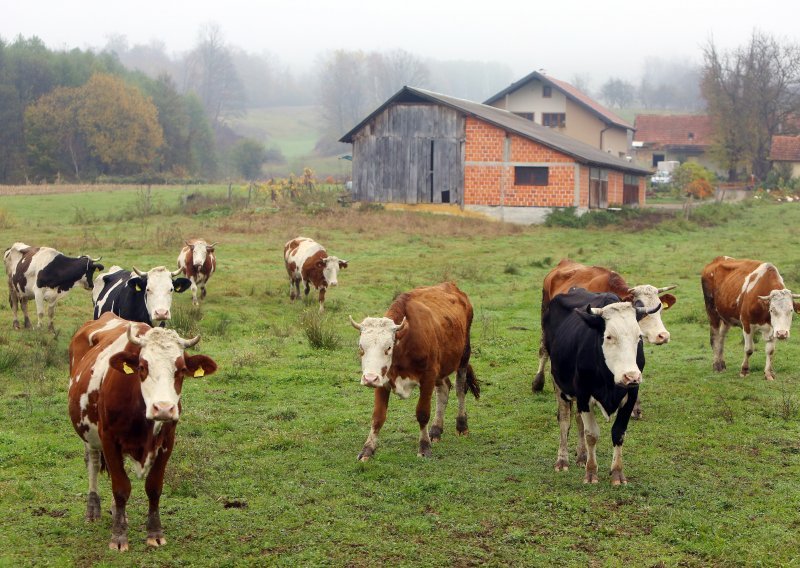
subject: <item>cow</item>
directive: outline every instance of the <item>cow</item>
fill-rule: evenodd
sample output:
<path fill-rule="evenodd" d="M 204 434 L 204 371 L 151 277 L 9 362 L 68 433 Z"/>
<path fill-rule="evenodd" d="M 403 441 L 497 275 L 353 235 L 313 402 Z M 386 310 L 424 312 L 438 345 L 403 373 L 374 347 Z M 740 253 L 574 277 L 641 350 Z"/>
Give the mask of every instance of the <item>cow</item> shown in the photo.
<path fill-rule="evenodd" d="M 607 268 L 596 266 L 587 266 L 566 258 L 561 260 L 557 266 L 547 274 L 543 282 L 541 314 L 544 314 L 551 299 L 559 294 L 568 292 L 573 287 L 583 288 L 591 292 L 611 292 L 625 301 L 632 301 L 635 305 L 650 309 L 660 304 L 665 310 L 676 303 L 677 299 L 672 294 L 662 294 L 677 287 L 672 285 L 659 288 L 649 285 L 630 287 L 618 273 Z M 660 311 L 644 318 L 639 323 L 645 338 L 649 343 L 659 345 L 669 343 L 670 335 L 663 324 Z M 539 365 L 531 387 L 534 392 L 542 391 L 544 384 L 545 370 L 548 359 L 548 353 L 544 346 L 544 339 L 542 335 L 539 353 Z M 638 419 L 641 415 L 641 410 L 638 404 L 632 415 Z"/>
<path fill-rule="evenodd" d="M 171 318 L 171 308 L 173 292 L 182 293 L 192 285 L 189 279 L 176 277 L 181 273 L 180 269 L 173 272 L 162 266 L 156 267 L 144 273 L 134 266 L 132 272 L 123 269 L 119 266 L 112 266 L 107 273 L 99 273 L 95 279 L 93 292 L 94 318 L 98 319 L 103 313 L 111 312 L 127 320 L 145 323 L 152 326 L 154 321 L 163 323 Z"/>
<path fill-rule="evenodd" d="M 367 461 L 374 455 L 378 435 L 387 415 L 389 396 L 392 391 L 403 399 L 409 398 L 413 388 L 419 386 L 420 394 L 415 414 L 420 428 L 418 457 L 431 457 L 431 442 L 439 441 L 443 432 L 445 410 L 452 385 L 449 378 L 450 373 L 456 372 L 456 390 L 459 405 L 455 428 L 460 435 L 468 434 L 468 423 L 465 408 L 465 396 L 468 388 L 477 399 L 480 394 L 480 385 L 470 364 L 470 329 L 473 318 L 473 310 L 468 297 L 454 284 L 449 282 L 429 287 L 421 287 L 397 296 L 383 317 L 368 317 L 358 324 L 350 317 L 350 324 L 360 332 L 359 349 L 361 360 L 361 384 L 374 389 L 374 405 L 371 430 L 358 457 L 360 461 Z M 436 390 L 436 415 L 429 434 L 427 427 L 430 418 L 431 400 L 434 389 Z"/>
<path fill-rule="evenodd" d="M 182 412 L 180 399 L 184 378 L 209 376 L 216 371 L 216 363 L 206 355 L 188 355 L 183 351 L 197 344 L 199 336 L 189 340 L 179 337 L 175 331 L 127 321 L 107 311 L 99 319 L 86 323 L 75 333 L 70 344 L 70 377 L 68 406 L 71 423 L 85 445 L 89 484 L 86 517 L 90 522 L 100 519 L 100 499 L 97 490 L 98 473 L 105 468 L 110 475 L 114 502 L 110 548 L 119 551 L 128 550 L 126 505 L 131 491 L 131 483 L 125 469 L 124 455 L 131 457 L 137 477 L 145 479 L 145 489 L 149 502 L 147 525 L 147 546 L 156 547 L 166 544 L 159 514 L 159 505 L 166 465 L 173 448 L 177 424 Z"/>
<path fill-rule="evenodd" d="M 727 332 L 733 326 L 742 327 L 744 339 L 744 359 L 741 366 L 740 376 L 746 376 L 749 372 L 749 359 L 754 350 L 753 333 L 760 331 L 765 342 L 766 361 L 764 372 L 765 380 L 774 380 L 775 376 L 772 364 L 776 341 L 789 339 L 793 311 L 800 312 L 800 305 L 794 299 L 800 298 L 800 294 L 794 294 L 787 288 L 777 268 L 772 264 L 756 260 L 742 259 L 720 256 L 711 261 L 702 271 L 701 284 L 710 327 L 710 341 L 714 358 L 713 369 L 719 373 L 727 368 L 724 359 L 724 343 Z"/>
<path fill-rule="evenodd" d="M 303 283 L 305 287 L 305 295 L 308 296 L 311 284 L 319 291 L 319 312 L 323 313 L 326 288 L 338 286 L 338 271 L 348 267 L 348 261 L 328 255 L 324 247 L 310 238 L 298 237 L 286 242 L 284 249 L 285 266 L 290 279 L 290 297 L 292 301 L 300 297 L 300 284 Z"/>
<path fill-rule="evenodd" d="M 184 272 L 191 283 L 193 305 L 200 305 L 197 293 L 199 287 L 201 291 L 201 298 L 206 298 L 206 284 L 213 274 L 216 268 L 215 248 L 218 243 L 207 244 L 203 239 L 189 239 L 185 244 L 180 253 L 177 260 L 178 269 Z"/>
<path fill-rule="evenodd" d="M 67 256 L 52 247 L 32 247 L 18 241 L 4 252 L 4 263 L 8 279 L 9 293 L 9 303 L 13 312 L 13 328 L 20 329 L 17 309 L 21 306 L 24 317 L 24 328 L 30 328 L 31 324 L 27 309 L 27 301 L 34 299 L 37 311 L 37 327 L 41 328 L 46 303 L 49 321 L 48 330 L 54 331 L 54 311 L 58 300 L 64 296 L 77 284 L 88 290 L 92 290 L 94 272 L 103 270 L 104 266 L 98 263 L 101 257 L 94 259 L 85 255 L 76 258 Z"/>
<path fill-rule="evenodd" d="M 579 440 L 577 455 L 577 465 L 585 464 L 585 483 L 598 483 L 596 451 L 599 429 L 591 406 L 596 404 L 607 419 L 616 414 L 611 433 L 614 451 L 611 469 L 611 480 L 613 485 L 625 484 L 621 451 L 626 430 L 637 398 L 645 363 L 639 320 L 660 310 L 660 303 L 650 310 L 622 301 L 613 293 L 593 293 L 581 288 L 575 288 L 567 293 L 555 296 L 548 304 L 542 318 L 544 343 L 551 360 L 551 370 L 558 407 L 558 420 L 560 428 L 560 441 L 555 471 L 567 471 L 569 462 L 567 446 L 573 400 L 578 402 L 576 419 Z"/>

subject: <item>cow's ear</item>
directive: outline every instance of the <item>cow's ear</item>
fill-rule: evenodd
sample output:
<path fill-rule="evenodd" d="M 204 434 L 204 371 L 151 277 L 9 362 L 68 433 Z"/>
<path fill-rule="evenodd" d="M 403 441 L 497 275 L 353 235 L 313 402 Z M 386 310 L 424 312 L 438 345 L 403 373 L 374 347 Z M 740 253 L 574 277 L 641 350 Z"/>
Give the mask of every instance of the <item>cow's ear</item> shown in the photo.
<path fill-rule="evenodd" d="M 93 266 L 93 270 L 102 271 L 105 269 L 104 265 L 100 264 L 94 264 Z"/>
<path fill-rule="evenodd" d="M 605 323 L 603 317 L 590 312 L 592 305 L 588 305 L 583 308 L 575 308 L 575 312 L 577 312 L 581 317 L 591 328 L 596 329 L 604 329 Z"/>
<path fill-rule="evenodd" d="M 128 286 L 137 292 L 141 292 L 146 286 L 142 278 L 138 276 L 128 279 L 127 286 Z"/>
<path fill-rule="evenodd" d="M 325 261 L 323 260 L 319 260 L 316 262 L 316 266 L 322 268 L 325 266 Z"/>
<path fill-rule="evenodd" d="M 796 302 L 793 302 L 793 308 L 795 313 L 800 313 L 800 303 Z"/>
<path fill-rule="evenodd" d="M 109 360 L 109 366 L 114 369 L 126 375 L 136 374 L 139 363 L 139 357 L 138 353 L 133 353 L 129 351 L 122 351 L 113 355 Z"/>
<path fill-rule="evenodd" d="M 217 366 L 213 359 L 205 355 L 200 354 L 187 357 L 185 357 L 185 361 L 188 371 L 188 376 L 195 377 L 202 377 L 213 374 L 217 370 Z"/>
<path fill-rule="evenodd" d="M 671 294 L 665 294 L 659 297 L 662 303 L 662 307 L 664 310 L 668 309 L 677 302 L 676 297 Z"/>
<path fill-rule="evenodd" d="M 182 293 L 191 287 L 191 282 L 189 279 L 181 277 L 182 278 L 177 278 L 173 280 L 174 291 L 178 293 Z"/>
<path fill-rule="evenodd" d="M 348 266 L 348 261 L 340 260 L 339 263 L 339 268 L 342 269 L 347 268 Z"/>

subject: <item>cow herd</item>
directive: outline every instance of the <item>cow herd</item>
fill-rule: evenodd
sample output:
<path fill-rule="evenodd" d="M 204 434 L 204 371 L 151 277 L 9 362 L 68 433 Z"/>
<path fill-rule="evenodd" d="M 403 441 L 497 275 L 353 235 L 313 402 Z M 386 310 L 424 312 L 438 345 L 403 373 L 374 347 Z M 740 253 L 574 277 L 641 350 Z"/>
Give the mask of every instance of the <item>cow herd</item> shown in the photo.
<path fill-rule="evenodd" d="M 175 272 L 161 266 L 145 271 L 112 266 L 106 273 L 98 258 L 68 257 L 52 248 L 15 243 L 3 254 L 16 330 L 19 326 L 17 307 L 22 307 L 25 328 L 31 327 L 26 302 L 35 299 L 39 327 L 47 304 L 51 331 L 56 301 L 77 284 L 93 290 L 94 318 L 79 328 L 69 345 L 69 416 L 76 431 L 85 443 L 89 485 L 87 520 L 101 518 L 97 477 L 103 469 L 110 474 L 113 494 L 111 549 L 128 550 L 126 506 L 131 490 L 123 456 L 131 457 L 137 476 L 144 479 L 148 499 L 147 544 L 155 548 L 166 543 L 158 513 L 165 469 L 173 448 L 184 379 L 212 375 L 218 367 L 211 357 L 186 353 L 201 337 L 186 339 L 164 325 L 171 317 L 172 294 L 191 289 L 194 305 L 205 299 L 207 282 L 216 269 L 215 244 L 191 238 L 181 250 Z M 641 415 L 638 392 L 645 367 L 643 341 L 662 346 L 671 340 L 660 314 L 678 301 L 669 291 L 676 286 L 628 285 L 616 271 L 563 259 L 543 281 L 539 362 L 532 389 L 543 390 L 546 365 L 550 362 L 561 438 L 554 469 L 564 471 L 569 467 L 568 437 L 575 403 L 578 440 L 575 463 L 585 467 L 584 483 L 599 482 L 596 448 L 601 433 L 592 407 L 596 407 L 610 421 L 613 450 L 610 477 L 612 485 L 626 484 L 621 448 L 630 419 Z M 416 412 L 419 434 L 418 456 L 430 457 L 432 443 L 441 439 L 453 373 L 458 404 L 456 431 L 467 434 L 466 392 L 480 397 L 480 384 L 470 363 L 473 309 L 468 296 L 451 281 L 398 294 L 383 316 L 349 322 L 359 332 L 358 347 L 361 363 L 361 384 L 374 390 L 373 424 L 357 459 L 365 461 L 374 456 L 392 392 L 406 400 L 416 386 L 420 391 Z M 788 339 L 793 312 L 800 312 L 800 306 L 773 264 L 718 256 L 702 270 L 701 284 L 709 322 L 714 371 L 724 371 L 723 342 L 731 326 L 743 328 L 745 354 L 740 374 L 748 374 L 754 332 L 760 331 L 766 343 L 765 379 L 775 379 L 772 362 L 776 341 Z M 283 250 L 292 301 L 299 297 L 302 284 L 307 297 L 312 285 L 319 291 L 319 311 L 324 311 L 325 290 L 338 284 L 338 272 L 349 263 L 332 255 L 312 239 L 298 237 L 287 242 Z M 431 403 L 436 392 L 435 413 L 431 425 Z"/>

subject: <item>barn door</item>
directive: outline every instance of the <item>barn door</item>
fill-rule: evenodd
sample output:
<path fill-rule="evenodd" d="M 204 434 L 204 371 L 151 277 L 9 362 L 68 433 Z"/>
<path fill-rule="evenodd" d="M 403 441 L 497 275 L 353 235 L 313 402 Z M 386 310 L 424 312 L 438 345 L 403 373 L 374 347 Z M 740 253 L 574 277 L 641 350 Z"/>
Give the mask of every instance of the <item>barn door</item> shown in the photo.
<path fill-rule="evenodd" d="M 608 171 L 598 168 L 590 168 L 589 198 L 589 208 L 608 208 Z"/>
<path fill-rule="evenodd" d="M 458 194 L 461 164 L 460 153 L 460 141 L 452 139 L 435 138 L 437 139 L 427 139 L 421 155 L 426 165 L 426 178 L 423 191 L 420 196 L 420 202 L 435 203 L 457 203 L 459 198 Z"/>

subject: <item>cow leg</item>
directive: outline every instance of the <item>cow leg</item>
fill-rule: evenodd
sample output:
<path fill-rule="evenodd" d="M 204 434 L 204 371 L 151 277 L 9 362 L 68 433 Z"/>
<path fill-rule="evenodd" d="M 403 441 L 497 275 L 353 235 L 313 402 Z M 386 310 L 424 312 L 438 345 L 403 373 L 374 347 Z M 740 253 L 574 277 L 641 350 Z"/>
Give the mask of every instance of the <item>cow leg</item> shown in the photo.
<path fill-rule="evenodd" d="M 635 391 L 630 391 L 626 402 L 618 411 L 614 422 L 612 426 L 611 435 L 613 447 L 613 455 L 611 469 L 610 473 L 612 485 L 628 484 L 623 472 L 622 449 L 626 432 L 632 410 L 638 401 L 638 389 Z"/>
<path fill-rule="evenodd" d="M 89 490 L 87 504 L 86 521 L 92 521 L 99 520 L 101 516 L 101 504 L 97 488 L 97 481 L 101 463 L 101 450 L 92 448 L 86 443 L 85 458 L 88 472 Z"/>
<path fill-rule="evenodd" d="M 198 287 L 195 276 L 190 279 L 191 283 L 192 299 L 192 303 L 195 307 L 199 305 L 197 294 L 197 291 Z"/>
<path fill-rule="evenodd" d="M 206 290 L 206 286 L 205 282 L 204 282 L 201 287 L 201 299 L 205 299 L 207 293 Z"/>
<path fill-rule="evenodd" d="M 361 451 L 358 456 L 358 460 L 363 461 L 369 460 L 374 454 L 378 435 L 385 421 L 387 415 L 390 390 L 387 388 L 376 388 L 374 398 L 374 405 L 371 430 L 365 443 Z"/>
<path fill-rule="evenodd" d="M 319 313 L 323 313 L 324 309 L 324 301 L 325 297 L 326 289 L 327 288 L 323 287 L 319 289 Z"/>
<path fill-rule="evenodd" d="M 24 327 L 29 330 L 32 326 L 32 324 L 28 314 L 28 300 L 20 300 L 20 305 L 23 313 L 24 319 Z M 16 313 L 15 318 L 16 320 Z"/>
<path fill-rule="evenodd" d="M 55 333 L 54 322 L 54 316 L 56 301 L 48 302 L 47 309 L 48 318 L 49 322 L 48 326 L 48 330 Z"/>
<path fill-rule="evenodd" d="M 726 365 L 724 359 L 724 346 L 725 338 L 730 326 L 721 320 L 717 320 L 717 325 L 711 324 L 710 340 L 714 358 L 713 368 L 716 372 L 720 372 L 726 370 Z"/>
<path fill-rule="evenodd" d="M 416 416 L 420 429 L 418 457 L 431 457 L 431 443 L 427 428 L 430 417 L 431 402 L 435 381 L 422 379 L 420 386 L 420 394 L 416 410 Z"/>
<path fill-rule="evenodd" d="M 753 330 L 748 330 L 748 326 L 743 326 L 744 348 L 744 358 L 741 367 L 740 374 L 743 378 L 749 374 L 749 357 L 753 354 L 754 350 Z"/>
<path fill-rule="evenodd" d="M 539 351 L 539 362 L 537 372 L 532 383 L 532 392 L 541 392 L 544 386 L 546 365 L 549 359 L 549 355 L 544 344 L 544 337 L 541 340 Z"/>
<path fill-rule="evenodd" d="M 458 412 L 456 420 L 456 429 L 459 435 L 468 435 L 468 420 L 465 403 L 467 387 L 467 368 L 466 364 L 463 368 L 458 370 L 456 376 L 456 391 L 458 402 Z"/>
<path fill-rule="evenodd" d="M 309 281 L 305 281 L 304 284 L 305 284 L 304 295 L 307 297 L 310 291 L 310 283 Z"/>
<path fill-rule="evenodd" d="M 131 484 L 124 467 L 124 458 L 119 447 L 104 440 L 103 449 L 108 470 L 111 478 L 114 503 L 112 525 L 112 537 L 108 547 L 113 550 L 128 551 L 128 541 L 127 534 L 128 524 L 126 512 L 126 504 L 131 492 Z"/>
<path fill-rule="evenodd" d="M 34 298 L 36 306 L 37 312 L 37 328 L 41 328 L 44 315 L 45 305 L 44 294 L 41 288 L 36 288 L 34 291 Z"/>
<path fill-rule="evenodd" d="M 13 329 L 20 329 L 18 318 L 19 299 L 16 293 L 15 294 L 9 279 L 9 304 L 13 314 Z"/>
<path fill-rule="evenodd" d="M 592 410 L 589 406 L 588 411 L 580 411 L 584 426 L 584 434 L 587 450 L 586 475 L 585 473 L 584 483 L 598 483 L 598 467 L 596 455 L 596 445 L 599 439 L 599 428 Z"/>
<path fill-rule="evenodd" d="M 159 510 L 160 497 L 162 493 L 164 474 L 165 469 L 169 456 L 169 452 L 159 452 L 159 453 L 145 482 L 145 489 L 149 502 L 149 506 L 147 524 L 147 529 L 148 533 L 146 542 L 147 546 L 156 547 L 162 546 L 166 543 L 160 519 Z"/>
<path fill-rule="evenodd" d="M 772 360 L 776 345 L 776 341 L 774 335 L 770 336 L 766 333 L 762 333 L 762 336 L 765 342 L 765 353 L 766 357 L 764 373 L 766 380 L 774 380 L 775 376 L 772 364 Z"/>
<path fill-rule="evenodd" d="M 444 424 L 444 415 L 448 403 L 451 384 L 448 378 L 436 385 L 436 410 L 434 422 L 429 431 L 431 442 L 436 442 L 440 441 L 443 432 Z"/>
<path fill-rule="evenodd" d="M 558 407 L 557 412 L 557 418 L 559 423 L 560 433 L 560 440 L 557 458 L 555 466 L 555 471 L 567 471 L 569 466 L 568 447 L 568 440 L 570 425 L 572 406 L 572 401 L 565 400 L 562 396 L 562 392 L 554 381 L 554 389 Z"/>
<path fill-rule="evenodd" d="M 580 412 L 575 412 L 575 420 L 577 428 L 578 442 L 576 453 L 576 466 L 585 466 L 587 462 L 587 452 L 585 440 L 585 431 L 582 417 Z"/>

